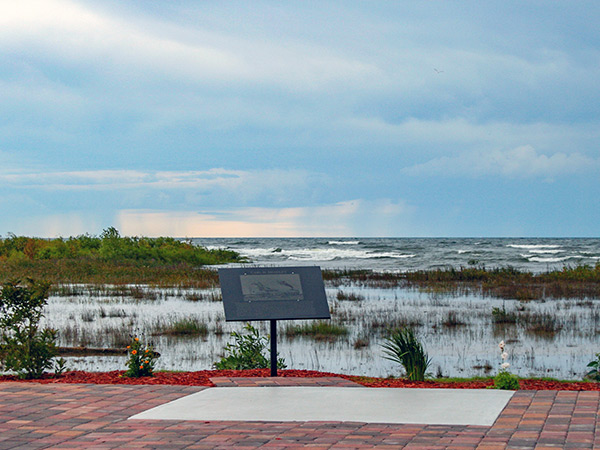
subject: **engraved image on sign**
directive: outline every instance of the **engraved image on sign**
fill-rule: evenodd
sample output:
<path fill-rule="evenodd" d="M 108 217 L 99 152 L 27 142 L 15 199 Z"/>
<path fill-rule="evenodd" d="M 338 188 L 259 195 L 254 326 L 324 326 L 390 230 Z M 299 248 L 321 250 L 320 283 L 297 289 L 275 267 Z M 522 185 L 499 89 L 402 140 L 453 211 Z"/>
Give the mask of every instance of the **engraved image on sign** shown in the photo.
<path fill-rule="evenodd" d="M 304 299 L 300 277 L 296 272 L 291 274 L 246 274 L 240 275 L 240 280 L 242 291 L 243 301 L 247 302 L 260 301 L 300 301 Z"/>

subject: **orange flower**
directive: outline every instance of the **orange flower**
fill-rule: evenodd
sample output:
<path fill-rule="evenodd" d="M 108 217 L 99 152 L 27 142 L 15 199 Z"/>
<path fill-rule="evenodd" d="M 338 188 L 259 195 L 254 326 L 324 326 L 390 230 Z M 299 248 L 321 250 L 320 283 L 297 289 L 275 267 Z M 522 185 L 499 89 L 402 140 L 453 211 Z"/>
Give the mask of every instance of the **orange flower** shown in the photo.
<path fill-rule="evenodd" d="M 130 349 L 130 346 L 129 345 L 125 348 Z"/>
<path fill-rule="evenodd" d="M 139 338 L 138 339 L 137 337 L 133 339 L 137 342 L 139 341 Z"/>
<path fill-rule="evenodd" d="M 146 348 L 145 353 L 149 353 L 149 351 L 151 350 L 147 349 Z"/>
<path fill-rule="evenodd" d="M 141 364 L 140 369 L 143 369 L 143 365 L 142 366 Z"/>
<path fill-rule="evenodd" d="M 147 360 L 145 360 L 144 363 L 149 364 L 149 361 Z"/>
<path fill-rule="evenodd" d="M 137 351 L 135 350 L 133 350 L 131 351 L 132 355 L 136 355 L 137 353 Z"/>

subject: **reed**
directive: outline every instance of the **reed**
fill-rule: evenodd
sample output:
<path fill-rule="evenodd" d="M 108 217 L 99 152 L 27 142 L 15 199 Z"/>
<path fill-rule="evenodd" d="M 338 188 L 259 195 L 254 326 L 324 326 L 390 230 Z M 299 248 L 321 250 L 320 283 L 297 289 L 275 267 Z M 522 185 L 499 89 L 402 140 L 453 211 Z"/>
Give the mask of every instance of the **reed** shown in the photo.
<path fill-rule="evenodd" d="M 363 295 L 351 292 L 345 292 L 341 290 L 339 290 L 336 295 L 337 300 L 340 301 L 362 301 L 365 299 Z"/>
<path fill-rule="evenodd" d="M 324 279 L 336 286 L 346 283 L 378 288 L 401 287 L 424 288 L 431 292 L 444 293 L 477 293 L 485 296 L 526 301 L 547 298 L 577 298 L 581 299 L 600 298 L 600 262 L 593 266 L 585 265 L 572 267 L 568 265 L 562 269 L 536 274 L 508 267 L 489 269 L 482 266 L 411 271 L 403 273 L 380 273 L 362 270 L 358 271 L 323 271 Z"/>
<path fill-rule="evenodd" d="M 159 322 L 153 326 L 152 334 L 155 335 L 180 336 L 206 336 L 208 333 L 208 326 L 204 323 L 198 321 L 191 318 L 184 318 L 168 323 Z"/>
<path fill-rule="evenodd" d="M 525 326 L 528 333 L 539 337 L 552 338 L 562 329 L 562 326 L 554 315 L 547 313 L 529 313 L 520 315 L 520 320 Z"/>
<path fill-rule="evenodd" d="M 446 315 L 445 319 L 442 321 L 442 325 L 446 327 L 451 328 L 460 326 L 464 326 L 466 323 L 460 319 L 458 313 L 455 311 L 449 311 Z"/>
<path fill-rule="evenodd" d="M 492 307 L 492 319 L 493 323 L 498 324 L 513 324 L 517 323 L 517 313 L 513 312 L 506 311 L 504 304 L 502 308 Z"/>
<path fill-rule="evenodd" d="M 289 339 L 298 336 L 304 336 L 311 337 L 318 340 L 324 340 L 335 339 L 346 335 L 350 332 L 347 327 L 324 321 L 312 321 L 308 323 L 300 325 L 289 325 L 285 328 L 284 333 Z"/>

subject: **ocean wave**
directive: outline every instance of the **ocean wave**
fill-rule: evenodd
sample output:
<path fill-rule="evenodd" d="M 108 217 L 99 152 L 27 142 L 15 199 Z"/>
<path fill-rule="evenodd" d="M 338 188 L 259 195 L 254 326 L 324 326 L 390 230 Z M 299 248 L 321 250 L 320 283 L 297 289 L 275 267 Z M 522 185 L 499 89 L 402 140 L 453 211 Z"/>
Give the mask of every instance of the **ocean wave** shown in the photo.
<path fill-rule="evenodd" d="M 280 249 L 275 247 L 271 247 L 267 248 L 239 248 L 235 250 L 243 256 L 254 258 L 260 257 L 271 256 L 275 254 L 278 254 Z"/>
<path fill-rule="evenodd" d="M 328 245 L 356 245 L 360 244 L 360 241 L 339 241 L 331 240 L 333 241 L 328 241 Z"/>
<path fill-rule="evenodd" d="M 557 254 L 563 252 L 563 250 L 557 249 L 529 249 L 530 253 L 539 254 Z"/>
<path fill-rule="evenodd" d="M 562 247 L 560 245 L 540 244 L 536 245 L 532 244 L 508 244 L 507 247 L 526 249 L 533 249 L 558 248 Z"/>
<path fill-rule="evenodd" d="M 283 250 L 282 252 L 289 260 L 309 260 L 328 261 L 350 259 L 372 259 L 391 258 L 396 259 L 411 258 L 417 256 L 414 254 L 409 254 L 393 252 L 370 252 L 362 250 L 346 249 L 318 248 L 314 249 Z"/>
<path fill-rule="evenodd" d="M 566 261 L 572 259 L 580 259 L 586 257 L 579 255 L 573 255 L 561 257 L 553 257 L 555 258 L 548 257 L 546 258 L 533 255 L 522 254 L 521 256 L 531 262 L 550 263 L 554 263 Z"/>

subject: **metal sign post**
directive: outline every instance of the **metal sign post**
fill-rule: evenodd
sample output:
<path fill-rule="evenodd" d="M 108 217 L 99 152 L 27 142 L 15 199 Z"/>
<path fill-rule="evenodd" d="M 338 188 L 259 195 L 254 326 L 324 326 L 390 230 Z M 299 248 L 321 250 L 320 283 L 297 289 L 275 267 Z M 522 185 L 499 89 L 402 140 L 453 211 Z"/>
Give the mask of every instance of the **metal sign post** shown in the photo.
<path fill-rule="evenodd" d="M 277 320 L 310 319 L 331 319 L 320 268 L 316 267 L 252 267 L 250 268 L 224 268 L 218 270 L 223 299 L 226 321 L 242 321 L 269 320 L 271 335 L 271 376 L 277 376 Z"/>
<path fill-rule="evenodd" d="M 275 319 L 271 319 L 270 322 L 270 374 L 273 378 L 277 376 L 277 322 Z"/>

